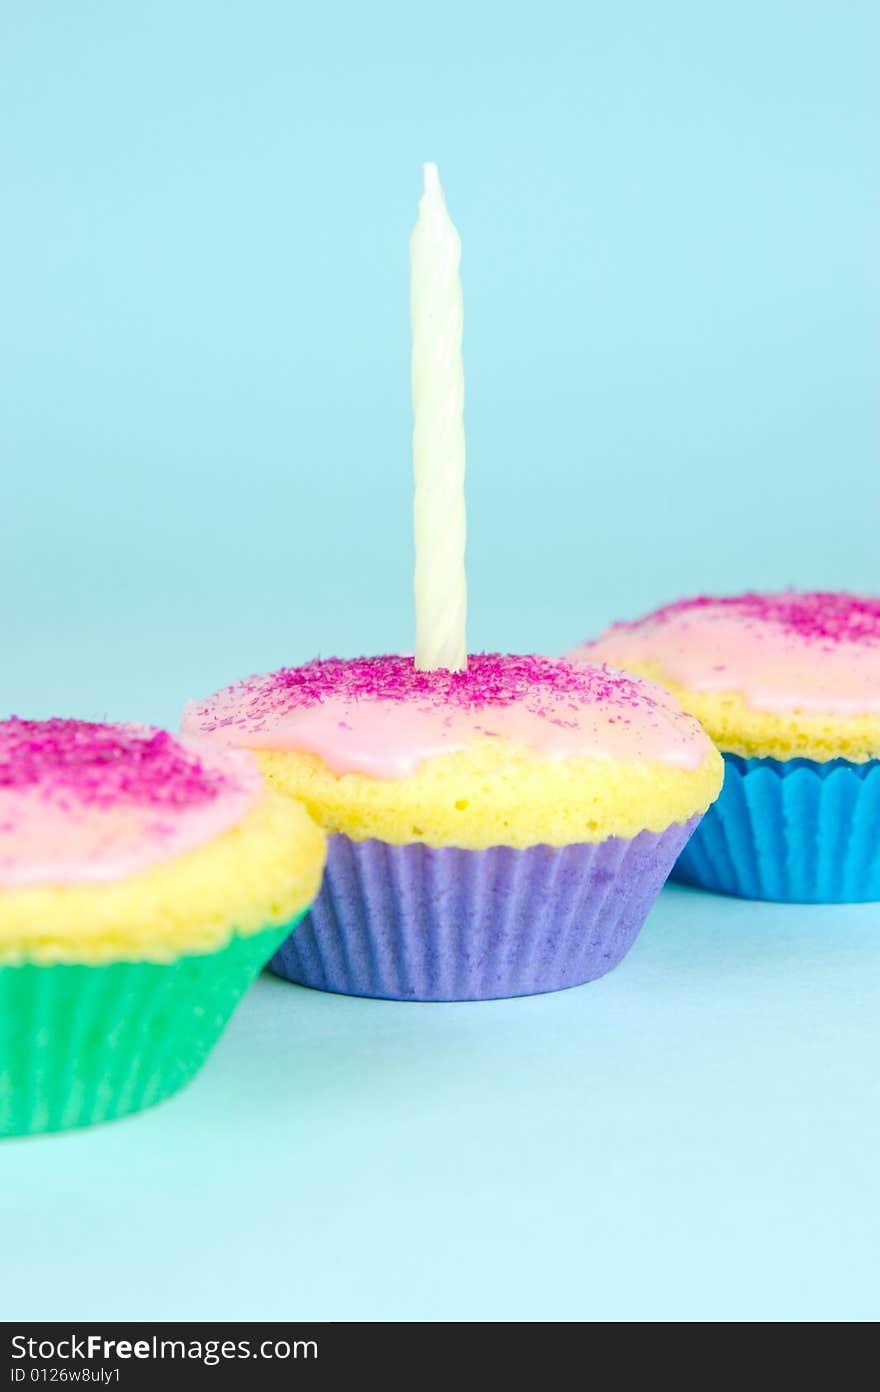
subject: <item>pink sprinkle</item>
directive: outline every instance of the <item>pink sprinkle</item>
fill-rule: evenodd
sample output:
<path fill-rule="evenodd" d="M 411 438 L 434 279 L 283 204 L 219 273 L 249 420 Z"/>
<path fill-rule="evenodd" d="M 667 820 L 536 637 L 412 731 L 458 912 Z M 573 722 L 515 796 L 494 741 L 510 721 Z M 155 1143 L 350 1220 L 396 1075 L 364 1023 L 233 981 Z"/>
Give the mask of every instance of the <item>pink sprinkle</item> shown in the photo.
<path fill-rule="evenodd" d="M 227 779 L 218 771 L 206 769 L 196 754 L 164 732 L 150 727 L 102 724 L 68 719 L 22 720 L 14 717 L 0 723 L 0 788 L 35 788 L 42 785 L 53 790 L 65 789 L 79 805 L 107 806 L 119 804 L 178 809 L 212 802 L 227 786 Z"/>
<path fill-rule="evenodd" d="M 544 720 L 559 722 L 558 703 L 567 697 L 573 712 L 587 706 L 646 712 L 658 709 L 656 700 L 641 682 L 604 666 L 573 665 L 566 661 L 531 655 L 474 654 L 462 672 L 416 670 L 413 658 L 393 655 L 350 659 L 316 659 L 298 668 L 285 668 L 269 675 L 249 678 L 228 689 L 237 699 L 231 714 L 219 714 L 215 699 L 192 706 L 201 731 L 213 733 L 225 727 L 260 729 L 265 722 L 299 709 L 319 705 L 331 698 L 352 702 L 410 703 L 445 710 L 472 711 L 498 709 L 518 704 Z"/>
<path fill-rule="evenodd" d="M 656 610 L 647 618 L 661 623 L 691 611 L 706 609 L 721 610 L 735 618 L 762 623 L 813 640 L 823 640 L 832 645 L 843 643 L 870 643 L 880 641 L 880 598 L 861 597 L 839 592 L 801 592 L 793 590 L 777 594 L 748 593 L 731 597 L 700 596 L 679 601 Z M 633 623 L 621 622 L 617 628 L 637 628 L 646 622 L 642 619 Z"/>

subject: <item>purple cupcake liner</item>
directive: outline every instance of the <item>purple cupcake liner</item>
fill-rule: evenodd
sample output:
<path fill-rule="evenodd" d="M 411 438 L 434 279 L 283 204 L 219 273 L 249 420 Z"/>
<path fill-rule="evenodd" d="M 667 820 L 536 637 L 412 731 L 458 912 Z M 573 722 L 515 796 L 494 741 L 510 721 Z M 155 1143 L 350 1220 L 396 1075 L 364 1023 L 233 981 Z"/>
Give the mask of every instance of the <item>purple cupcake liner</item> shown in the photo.
<path fill-rule="evenodd" d="M 630 949 L 674 862 L 700 819 L 696 817 L 659 834 L 644 831 L 632 839 L 615 838 L 557 848 L 540 845 L 521 850 L 503 847 L 480 850 L 428 847 L 419 843 L 393 845 L 373 839 L 358 842 L 338 833 L 330 837 L 324 885 L 309 914 L 271 959 L 270 970 L 291 981 L 325 991 L 398 1000 L 451 1001 L 502 998 L 549 992 L 585 983 L 610 971 Z"/>

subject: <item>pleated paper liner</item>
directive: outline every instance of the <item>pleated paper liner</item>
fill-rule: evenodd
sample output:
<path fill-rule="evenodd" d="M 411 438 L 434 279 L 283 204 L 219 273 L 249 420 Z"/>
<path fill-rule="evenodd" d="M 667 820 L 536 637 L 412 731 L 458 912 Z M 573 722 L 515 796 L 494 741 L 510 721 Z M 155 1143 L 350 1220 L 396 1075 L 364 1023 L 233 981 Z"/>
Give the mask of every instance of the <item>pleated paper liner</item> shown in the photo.
<path fill-rule="evenodd" d="M 117 962 L 106 965 L 0 966 L 0 1137 L 62 1130 L 112 1120 L 154 1105 L 179 1090 L 195 1075 L 219 1037 L 244 992 L 292 927 L 290 923 L 248 936 L 235 936 L 221 951 L 182 957 L 167 964 Z"/>
<path fill-rule="evenodd" d="M 672 872 L 676 879 L 714 891 L 755 899 L 808 903 L 834 903 L 880 901 L 880 760 L 856 765 L 840 759 L 823 763 L 806 760 L 744 759 L 725 754 L 725 778 L 721 795 L 705 816 Z"/>
<path fill-rule="evenodd" d="M 560 848 L 433 849 L 421 844 L 391 845 L 375 839 L 357 842 L 341 834 L 330 837 L 324 887 L 297 932 L 286 940 L 269 965 L 275 973 L 300 984 L 332 992 L 400 1000 L 445 1001 L 502 998 L 542 993 L 585 983 L 611 970 L 628 952 L 675 859 L 696 824 L 696 818 L 684 825 L 673 825 L 658 836 L 645 831 L 631 840 L 611 838 L 597 844 L 576 844 Z"/>

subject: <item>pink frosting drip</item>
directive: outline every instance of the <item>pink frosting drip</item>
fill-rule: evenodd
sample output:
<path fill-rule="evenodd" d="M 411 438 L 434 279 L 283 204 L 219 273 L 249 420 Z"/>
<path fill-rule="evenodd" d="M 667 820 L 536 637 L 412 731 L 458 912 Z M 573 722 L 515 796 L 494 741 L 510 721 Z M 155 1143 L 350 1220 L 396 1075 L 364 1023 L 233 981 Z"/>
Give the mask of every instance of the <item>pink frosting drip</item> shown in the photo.
<path fill-rule="evenodd" d="M 335 773 L 359 772 L 378 777 L 409 777 L 428 758 L 462 749 L 483 736 L 531 748 L 547 758 L 587 756 L 627 761 L 643 759 L 690 768 L 698 767 L 710 746 L 698 725 L 660 688 L 602 667 L 585 667 L 543 657 L 478 654 L 459 673 L 416 671 L 412 657 L 392 656 L 346 660 L 326 659 L 248 679 L 185 707 L 183 729 L 226 744 L 314 753 Z"/>
<path fill-rule="evenodd" d="M 101 724 L 72 720 L 27 721 L 14 718 L 0 723 L 0 886 L 10 888 L 43 883 L 106 881 L 126 877 L 207 842 L 239 822 L 261 790 L 260 773 L 250 756 L 215 748 L 144 726 Z"/>
<path fill-rule="evenodd" d="M 623 667 L 646 662 L 659 663 L 666 678 L 693 691 L 740 693 L 751 708 L 776 713 L 798 710 L 844 718 L 880 712 L 880 600 L 841 593 L 792 591 L 779 594 L 748 594 L 725 598 L 697 597 L 666 606 L 639 621 L 614 625 L 596 641 L 585 643 L 568 655 L 573 661 L 607 661 Z"/>

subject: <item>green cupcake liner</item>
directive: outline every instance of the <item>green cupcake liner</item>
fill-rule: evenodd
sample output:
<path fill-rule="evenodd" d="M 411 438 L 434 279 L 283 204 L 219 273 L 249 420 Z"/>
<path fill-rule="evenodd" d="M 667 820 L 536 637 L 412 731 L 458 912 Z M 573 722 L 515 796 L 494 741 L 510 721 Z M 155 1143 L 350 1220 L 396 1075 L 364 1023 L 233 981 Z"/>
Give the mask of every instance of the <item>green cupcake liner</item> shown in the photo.
<path fill-rule="evenodd" d="M 102 965 L 0 966 L 0 1136 L 20 1136 L 70 1129 L 116 1119 L 157 1104 L 180 1089 L 195 1075 L 219 1037 L 243 994 L 302 915 L 289 923 L 248 936 L 236 936 L 220 951 L 181 957 L 169 963 L 119 962 Z"/>

